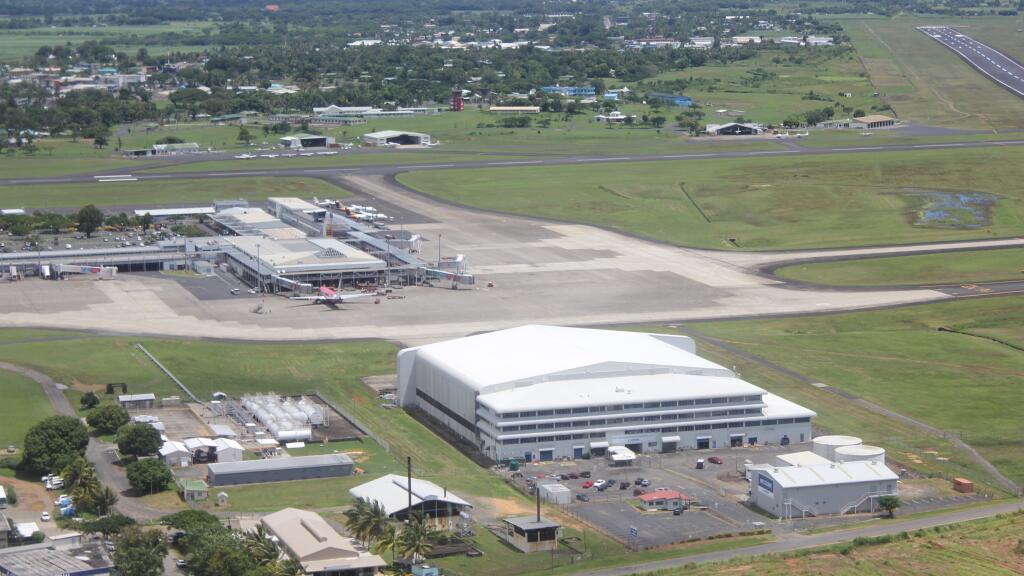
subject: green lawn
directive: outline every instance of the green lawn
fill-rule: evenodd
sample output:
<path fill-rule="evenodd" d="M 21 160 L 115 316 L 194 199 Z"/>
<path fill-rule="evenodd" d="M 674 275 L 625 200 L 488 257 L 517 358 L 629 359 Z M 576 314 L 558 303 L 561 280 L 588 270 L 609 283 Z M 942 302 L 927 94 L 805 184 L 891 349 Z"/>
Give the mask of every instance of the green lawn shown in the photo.
<path fill-rule="evenodd" d="M 962 25 L 966 33 L 1021 58 L 1022 54 L 1019 18 L 997 17 L 981 17 L 915 16 L 901 15 L 893 18 L 848 16 L 836 18 L 850 37 L 883 100 L 891 105 L 903 120 L 946 126 L 1003 130 L 1024 127 L 1020 99 L 972 68 L 951 51 L 914 28 L 923 25 Z"/>
<path fill-rule="evenodd" d="M 957 284 L 1024 279 L 1024 249 L 1002 249 L 958 252 L 912 256 L 850 260 L 793 265 L 777 269 L 775 273 L 781 277 L 815 284 L 857 286 L 926 284 Z"/>
<path fill-rule="evenodd" d="M 1018 402 L 1024 370 L 1024 297 L 967 300 L 886 310 L 813 317 L 694 324 L 693 328 L 798 372 L 944 430 L 959 434 L 1015 482 L 1024 483 L 1024 405 Z M 911 452 L 923 459 L 925 468 L 953 473 L 956 466 L 970 466 L 968 462 L 937 440 L 928 439 L 895 423 L 875 417 L 838 397 L 796 382 L 777 388 L 774 383 L 765 387 L 819 412 L 817 423 L 833 432 L 862 436 L 867 443 L 891 447 L 890 459 L 906 463 Z M 744 378 L 761 385 L 764 369 L 748 373 L 749 364 L 742 368 Z M 922 451 L 930 447 L 953 459 L 949 462 L 935 461 Z M 951 327 L 971 335 L 937 331 L 938 327 Z M 1018 348 L 987 339 L 995 337 Z"/>
<path fill-rule="evenodd" d="M 53 27 L 45 27 L 9 30 L 5 29 L 0 38 L 0 62 L 16 62 L 35 53 L 43 45 L 64 45 L 70 43 L 76 45 L 91 40 L 99 42 L 104 41 L 116 48 L 134 55 L 138 48 L 145 46 L 151 55 L 157 55 L 175 51 L 196 51 L 202 47 L 155 45 L 144 41 L 145 36 L 169 32 L 183 32 L 198 31 L 203 27 L 212 27 L 212 24 L 201 21 L 184 21 L 165 24 L 141 26 Z"/>
<path fill-rule="evenodd" d="M 33 380 L 0 369 L 0 388 L 4 398 L 0 405 L 0 449 L 4 449 L 9 445 L 23 446 L 24 437 L 29 428 L 40 420 L 53 414 L 52 408 L 40 385 Z"/>
<path fill-rule="evenodd" d="M 753 574 L 769 576 L 815 576 L 823 574 L 840 574 L 846 576 L 876 576 L 881 574 L 994 575 L 1020 574 L 1024 569 L 1024 561 L 1017 548 L 1024 535 L 1024 513 L 998 515 L 992 518 L 915 531 L 902 538 L 898 535 L 890 541 L 867 542 L 863 540 L 797 552 L 737 558 L 727 562 L 685 566 L 646 573 L 646 576 L 730 576 Z"/>
<path fill-rule="evenodd" d="M 1018 234 L 1024 221 L 1024 195 L 1017 184 L 1024 173 L 1019 150 L 993 147 L 984 149 L 934 150 L 803 157 L 721 159 L 697 161 L 597 164 L 543 167 L 421 171 L 400 175 L 399 181 L 437 197 L 476 207 L 602 225 L 682 245 L 732 249 L 727 239 L 733 236 L 741 249 L 803 248 L 981 238 Z M 915 225 L 930 192 L 978 191 L 998 195 L 988 225 L 966 229 Z M 693 205 L 698 204 L 709 223 Z"/>
<path fill-rule="evenodd" d="M 63 138 L 48 138 L 36 141 L 38 149 L 35 153 L 0 154 L 0 178 L 38 178 L 84 172 L 93 172 L 119 169 L 137 165 L 137 162 L 112 156 L 113 152 L 110 148 L 97 149 L 84 139 L 76 142 Z"/>
<path fill-rule="evenodd" d="M 323 180 L 306 177 L 266 177 L 237 177 L 203 181 L 170 180 L 157 183 L 140 181 L 76 184 L 65 184 L 0 187 L 0 205 L 29 207 L 39 209 L 74 207 L 90 203 L 100 206 L 132 206 L 161 204 L 209 203 L 216 199 L 243 198 L 253 201 L 263 200 L 269 196 L 330 197 L 346 197 L 348 192 Z"/>

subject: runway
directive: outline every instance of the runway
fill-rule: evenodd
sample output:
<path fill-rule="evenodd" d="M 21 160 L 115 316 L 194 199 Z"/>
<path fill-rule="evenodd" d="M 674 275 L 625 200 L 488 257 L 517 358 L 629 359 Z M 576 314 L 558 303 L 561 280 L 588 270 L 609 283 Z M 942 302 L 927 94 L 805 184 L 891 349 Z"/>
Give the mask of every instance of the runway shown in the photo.
<path fill-rule="evenodd" d="M 957 54 L 971 66 L 992 80 L 1020 97 L 1024 97 L 1024 66 L 1001 52 L 962 33 L 954 28 L 945 26 L 926 26 L 916 28 Z"/>
<path fill-rule="evenodd" d="M 461 169 L 601 164 L 658 161 L 687 161 L 736 158 L 760 158 L 833 155 L 924 150 L 985 148 L 1024 145 L 1022 138 L 992 141 L 973 141 L 934 143 L 820 148 L 792 147 L 776 150 L 735 151 L 606 156 L 580 155 L 511 160 L 486 160 L 431 164 L 412 164 L 301 168 L 252 167 L 249 161 L 239 160 L 239 168 L 169 173 L 151 173 L 121 169 L 115 180 L 108 174 L 103 175 L 87 173 L 58 177 L 0 179 L 0 186 L 43 185 L 104 182 L 114 187 L 120 182 L 211 179 L 260 176 L 297 176 L 320 177 L 335 175 L 371 176 L 376 175 L 389 175 L 420 170 Z"/>

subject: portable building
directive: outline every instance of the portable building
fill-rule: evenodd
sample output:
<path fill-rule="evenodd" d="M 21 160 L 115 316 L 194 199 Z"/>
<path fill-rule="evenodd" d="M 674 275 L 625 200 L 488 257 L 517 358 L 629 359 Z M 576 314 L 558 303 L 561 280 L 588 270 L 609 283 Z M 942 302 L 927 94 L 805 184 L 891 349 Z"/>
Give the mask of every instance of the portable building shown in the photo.
<path fill-rule="evenodd" d="M 310 479 L 349 476 L 354 473 L 354 462 L 345 454 L 328 454 L 311 456 L 230 462 L 211 463 L 208 467 L 208 481 L 211 486 L 219 486 Z"/>

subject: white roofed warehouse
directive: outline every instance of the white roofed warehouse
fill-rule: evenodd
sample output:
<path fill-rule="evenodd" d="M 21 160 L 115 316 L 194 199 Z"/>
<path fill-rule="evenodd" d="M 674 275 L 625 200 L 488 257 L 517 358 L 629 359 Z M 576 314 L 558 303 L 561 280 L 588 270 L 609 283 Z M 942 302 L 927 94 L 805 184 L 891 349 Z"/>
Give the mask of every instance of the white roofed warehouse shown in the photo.
<path fill-rule="evenodd" d="M 747 444 L 804 442 L 810 439 L 812 412 L 738 378 L 730 370 L 696 355 L 694 342 L 686 336 L 530 325 L 408 349 L 398 353 L 400 404 L 405 407 L 417 407 L 497 461 L 515 458 L 528 461 L 603 455 L 609 446 L 623 446 L 634 452 L 673 452 L 681 448 L 711 448 Z"/>
<path fill-rule="evenodd" d="M 869 461 L 856 462 L 815 464 L 804 466 L 785 466 L 757 465 L 750 467 L 750 502 L 762 510 L 781 518 L 787 518 L 872 511 L 878 510 L 878 499 L 883 496 L 898 494 L 898 476 L 882 463 Z"/>
<path fill-rule="evenodd" d="M 410 517 L 410 500 L 413 513 L 421 513 L 428 519 L 444 518 L 456 516 L 461 512 L 472 507 L 470 503 L 441 486 L 426 480 L 411 478 L 411 484 L 407 477 L 389 474 L 377 479 L 357 486 L 349 490 L 350 496 L 370 502 L 379 502 L 389 517 L 404 521 Z"/>

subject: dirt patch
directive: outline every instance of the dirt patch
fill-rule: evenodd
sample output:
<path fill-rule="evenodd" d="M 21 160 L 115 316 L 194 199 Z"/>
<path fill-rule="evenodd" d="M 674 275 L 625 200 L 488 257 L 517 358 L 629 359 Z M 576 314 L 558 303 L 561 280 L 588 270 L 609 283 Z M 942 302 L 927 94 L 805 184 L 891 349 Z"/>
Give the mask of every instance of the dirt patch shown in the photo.
<path fill-rule="evenodd" d="M 42 484 L 30 482 L 14 478 L 9 478 L 5 477 L 0 479 L 0 484 L 11 486 L 15 489 L 18 500 L 15 510 L 31 510 L 35 512 L 39 512 L 52 509 L 51 497 Z"/>

